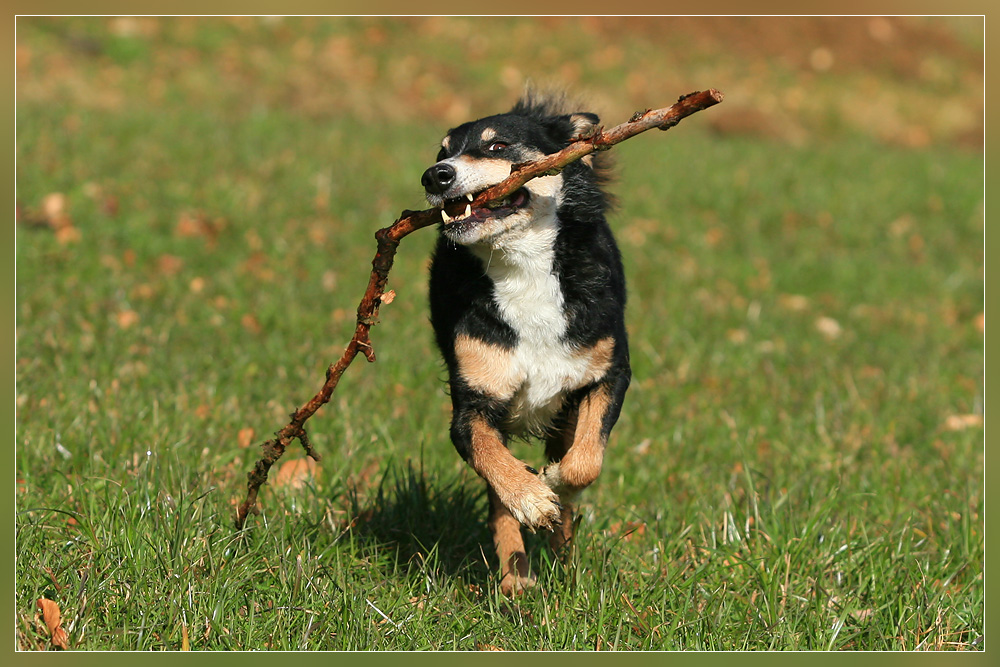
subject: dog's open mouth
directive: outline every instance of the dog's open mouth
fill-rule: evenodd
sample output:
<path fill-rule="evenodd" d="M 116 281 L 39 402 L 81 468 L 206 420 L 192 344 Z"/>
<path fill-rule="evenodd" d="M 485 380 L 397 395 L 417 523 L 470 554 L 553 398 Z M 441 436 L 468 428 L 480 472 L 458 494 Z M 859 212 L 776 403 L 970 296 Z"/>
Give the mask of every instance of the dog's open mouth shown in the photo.
<path fill-rule="evenodd" d="M 474 194 L 467 194 L 456 198 L 446 199 L 441 210 L 442 221 L 446 226 L 459 225 L 463 227 L 470 227 L 489 219 L 496 219 L 505 217 L 514 213 L 528 203 L 530 195 L 525 188 L 520 188 L 503 199 L 499 204 L 492 208 L 481 207 L 473 208 L 471 203 L 479 193 Z"/>

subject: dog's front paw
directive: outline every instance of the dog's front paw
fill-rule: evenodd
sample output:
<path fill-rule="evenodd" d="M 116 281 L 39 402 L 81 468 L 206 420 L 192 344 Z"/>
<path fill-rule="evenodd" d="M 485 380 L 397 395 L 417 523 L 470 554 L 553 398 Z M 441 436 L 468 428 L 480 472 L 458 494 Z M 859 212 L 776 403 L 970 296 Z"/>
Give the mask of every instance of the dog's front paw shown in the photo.
<path fill-rule="evenodd" d="M 515 518 L 522 524 L 531 530 L 542 529 L 550 530 L 561 522 L 561 508 L 558 495 L 535 476 L 531 476 L 530 483 L 526 482 L 511 498 L 509 502 L 504 503 Z"/>

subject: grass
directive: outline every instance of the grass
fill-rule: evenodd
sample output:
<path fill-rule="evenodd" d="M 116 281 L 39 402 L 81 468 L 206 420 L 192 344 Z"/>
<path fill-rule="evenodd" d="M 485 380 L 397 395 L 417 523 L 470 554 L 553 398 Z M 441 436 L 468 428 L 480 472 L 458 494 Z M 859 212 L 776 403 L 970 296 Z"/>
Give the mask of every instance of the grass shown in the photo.
<path fill-rule="evenodd" d="M 469 67 L 432 55 L 419 91 L 376 90 L 378 82 L 409 65 L 394 23 L 163 21 L 158 33 L 129 33 L 110 20 L 19 21 L 19 43 L 32 57 L 19 67 L 18 195 L 27 212 L 17 232 L 16 614 L 20 649 L 49 647 L 34 601 L 55 600 L 74 649 L 503 649 L 888 650 L 984 648 L 982 155 L 945 140 L 907 147 L 841 120 L 825 135 L 817 118 L 806 142 L 721 130 L 701 113 L 665 135 L 643 135 L 616 148 L 619 206 L 614 219 L 630 281 L 629 321 L 634 379 L 601 479 L 586 495 L 577 550 L 564 564 L 531 537 L 538 589 L 511 602 L 497 591 L 481 482 L 457 458 L 447 438 L 448 403 L 426 313 L 425 276 L 432 231 L 406 238 L 389 281 L 398 294 L 372 335 L 380 361 L 350 368 L 332 402 L 309 423 L 322 463 L 308 475 L 270 483 L 262 495 L 263 514 L 237 535 L 231 523 L 260 443 L 320 386 L 324 369 L 348 341 L 374 246 L 372 234 L 406 208 L 422 207 L 417 181 L 445 125 L 433 104 L 508 67 L 492 41 Z M 330 99 L 316 81 L 296 79 L 295 59 L 311 57 L 296 35 L 355 55 L 382 38 L 372 80 L 344 84 L 341 113 L 324 114 L 308 93 Z M 655 54 L 657 41 L 619 37 L 624 59 L 589 64 L 609 99 L 632 54 Z M 514 24 L 523 43 L 543 28 L 579 55 L 587 33 L 574 24 Z M 55 232 L 42 208 L 51 193 L 64 194 L 69 225 Z M 738 64 L 701 56 L 721 89 Z M 470 114 L 510 102 L 480 90 Z M 104 45 L 100 56 L 79 58 L 81 35 Z M 414 40 L 434 40 L 434 22 L 415 24 Z M 919 101 L 930 83 L 896 80 Z M 413 118 L 387 113 L 413 94 Z M 777 72 L 793 86 L 809 82 L 808 72 Z M 540 462 L 539 446 L 517 446 L 520 456 Z M 376 111 L 368 119 L 350 105 L 368 99 Z M 929 127 L 930 136 L 947 138 L 950 127 Z"/>

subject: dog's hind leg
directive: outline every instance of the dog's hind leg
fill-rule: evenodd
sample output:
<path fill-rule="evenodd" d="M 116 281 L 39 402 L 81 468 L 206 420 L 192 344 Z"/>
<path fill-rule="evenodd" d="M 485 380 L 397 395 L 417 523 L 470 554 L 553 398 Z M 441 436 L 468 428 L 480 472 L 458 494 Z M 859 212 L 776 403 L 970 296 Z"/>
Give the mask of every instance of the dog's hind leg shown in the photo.
<path fill-rule="evenodd" d="M 550 433 L 546 440 L 546 454 L 550 464 L 556 466 L 550 473 L 558 469 L 558 462 L 563 459 L 573 443 L 578 414 L 578 408 L 574 406 L 566 415 L 562 427 Z M 563 551 L 568 553 L 568 549 L 571 545 L 575 529 L 574 523 L 575 505 L 570 493 L 566 493 L 560 497 L 561 511 L 561 523 L 554 528 L 549 538 L 549 544 L 554 551 Z M 550 475 L 546 480 L 546 472 L 551 467 L 545 467 L 542 472 L 542 476 L 547 482 L 554 481 L 554 475 Z"/>
<path fill-rule="evenodd" d="M 550 541 L 553 548 L 560 549 L 572 541 L 574 531 L 573 508 L 577 494 L 596 480 L 602 469 L 605 448 L 611 428 L 617 420 L 625 390 L 629 381 L 629 375 L 625 372 L 617 380 L 596 385 L 581 397 L 576 405 L 567 413 L 564 427 L 548 439 L 546 450 L 551 462 L 539 473 L 542 480 L 559 495 L 563 509 L 562 522 L 555 529 Z"/>
<path fill-rule="evenodd" d="M 501 567 L 501 592 L 507 596 L 514 595 L 534 585 L 535 577 L 530 574 L 528 558 L 525 549 L 520 524 L 503 503 L 492 487 L 488 487 L 490 507 L 489 525 Z"/>

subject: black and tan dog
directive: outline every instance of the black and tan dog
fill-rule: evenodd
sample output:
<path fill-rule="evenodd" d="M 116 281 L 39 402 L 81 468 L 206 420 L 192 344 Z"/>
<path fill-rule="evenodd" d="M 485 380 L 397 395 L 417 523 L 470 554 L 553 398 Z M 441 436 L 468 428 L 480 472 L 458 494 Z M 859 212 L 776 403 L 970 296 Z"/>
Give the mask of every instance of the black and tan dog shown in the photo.
<path fill-rule="evenodd" d="M 431 315 L 437 341 L 447 363 L 453 408 L 451 436 L 457 451 L 489 485 L 490 524 L 502 571 L 501 589 L 508 595 L 532 584 L 520 526 L 552 530 L 551 544 L 558 549 L 573 537 L 573 498 L 600 475 L 608 435 L 618 418 L 631 374 L 624 321 L 625 283 L 620 255 L 605 217 L 609 199 L 603 190 L 602 165 L 589 157 L 568 166 L 560 174 L 535 178 L 492 209 L 470 207 L 473 196 L 508 177 L 512 167 L 558 151 L 596 125 L 598 117 L 589 113 L 565 113 L 553 99 L 528 95 L 507 113 L 469 122 L 450 131 L 443 141 L 436 161 L 421 178 L 430 204 L 441 209 L 442 222 L 430 276 Z M 513 436 L 543 437 L 549 463 L 539 472 L 513 456 L 506 446 Z"/>

